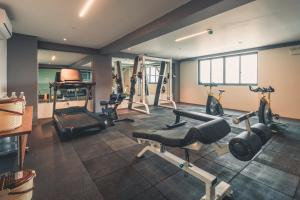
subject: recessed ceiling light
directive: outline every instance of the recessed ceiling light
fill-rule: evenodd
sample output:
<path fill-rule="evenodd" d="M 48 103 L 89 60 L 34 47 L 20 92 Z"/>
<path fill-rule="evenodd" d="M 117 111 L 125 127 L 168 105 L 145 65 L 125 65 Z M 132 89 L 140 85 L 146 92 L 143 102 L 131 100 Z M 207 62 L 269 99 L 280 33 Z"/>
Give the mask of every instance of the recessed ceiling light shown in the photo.
<path fill-rule="evenodd" d="M 213 34 L 213 30 L 211 29 L 207 29 L 207 30 L 193 34 L 182 37 L 175 40 L 175 42 L 178 42 L 188 39 L 201 35 L 208 34 Z"/>
<path fill-rule="evenodd" d="M 63 41 L 67 41 L 67 39 L 65 38 L 63 38 Z"/>
<path fill-rule="evenodd" d="M 94 1 L 95 0 L 86 0 L 86 2 L 80 12 L 79 15 L 80 18 L 84 17 L 87 12 L 91 6 Z"/>
<path fill-rule="evenodd" d="M 130 51 L 132 49 L 130 48 L 126 49 Z"/>
<path fill-rule="evenodd" d="M 54 54 L 51 58 L 52 62 L 53 61 L 57 58 L 56 57 Z"/>

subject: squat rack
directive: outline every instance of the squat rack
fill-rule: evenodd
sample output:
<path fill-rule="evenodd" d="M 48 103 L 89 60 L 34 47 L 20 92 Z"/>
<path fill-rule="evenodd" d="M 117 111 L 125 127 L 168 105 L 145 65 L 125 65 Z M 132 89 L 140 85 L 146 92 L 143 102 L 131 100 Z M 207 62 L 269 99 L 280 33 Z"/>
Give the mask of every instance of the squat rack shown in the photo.
<path fill-rule="evenodd" d="M 129 100 L 128 108 L 140 112 L 147 114 L 150 114 L 149 106 L 146 102 L 146 91 L 148 91 L 148 82 L 146 79 L 146 61 L 156 61 L 161 63 L 160 68 L 160 72 L 156 90 L 154 102 L 154 106 L 158 106 L 176 109 L 176 104 L 173 99 L 172 84 L 173 75 L 172 68 L 172 60 L 163 58 L 152 57 L 143 55 L 135 57 L 134 63 L 133 72 L 131 79 L 130 97 Z M 162 91 L 164 80 L 166 77 L 168 80 L 166 84 L 167 89 L 167 98 L 165 99 L 161 98 Z M 136 92 L 136 84 L 138 80 L 138 99 L 134 99 Z M 167 104 L 165 103 L 171 104 L 171 106 L 167 105 L 163 105 L 162 103 Z M 139 106 L 144 108 L 136 108 Z"/>

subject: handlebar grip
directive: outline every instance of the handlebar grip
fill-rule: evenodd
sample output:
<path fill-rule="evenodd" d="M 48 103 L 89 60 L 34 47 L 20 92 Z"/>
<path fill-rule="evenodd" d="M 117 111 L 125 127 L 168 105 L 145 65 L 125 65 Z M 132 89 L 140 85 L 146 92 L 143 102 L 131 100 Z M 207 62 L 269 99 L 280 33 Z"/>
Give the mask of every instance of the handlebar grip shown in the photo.
<path fill-rule="evenodd" d="M 240 116 L 233 119 L 233 123 L 236 124 L 238 124 L 245 120 L 250 118 L 256 115 L 256 112 L 252 111 L 254 112 L 250 112 Z"/>

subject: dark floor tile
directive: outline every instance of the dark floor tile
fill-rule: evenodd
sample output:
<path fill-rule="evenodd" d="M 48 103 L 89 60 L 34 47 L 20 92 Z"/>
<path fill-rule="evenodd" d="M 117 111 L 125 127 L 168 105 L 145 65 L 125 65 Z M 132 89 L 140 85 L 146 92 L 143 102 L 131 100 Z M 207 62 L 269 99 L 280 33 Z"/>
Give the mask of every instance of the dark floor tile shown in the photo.
<path fill-rule="evenodd" d="M 88 175 L 87 174 L 85 167 L 79 159 L 78 157 L 74 157 L 70 159 L 66 159 L 62 157 L 61 158 L 57 158 L 52 164 L 44 165 L 40 165 L 37 163 L 32 163 L 28 162 L 25 166 L 25 168 L 30 168 L 35 170 L 37 174 L 37 179 L 43 181 L 51 183 L 51 181 L 56 184 L 55 180 L 61 182 L 65 180 L 67 180 L 71 177 L 81 177 L 84 173 L 84 175 Z"/>
<path fill-rule="evenodd" d="M 101 194 L 98 190 L 94 182 L 90 181 L 88 175 L 86 176 L 88 177 L 69 177 L 69 181 L 61 181 L 58 177 L 57 180 L 49 180 L 45 183 L 40 183 L 42 182 L 35 181 L 35 187 L 33 199 L 39 200 L 43 199 L 44 200 L 96 200 L 102 200 L 104 199 Z"/>
<path fill-rule="evenodd" d="M 239 200 L 291 200 L 292 198 L 285 195 L 267 186 L 247 177 L 242 175 L 239 175 L 235 177 L 231 183 L 231 186 L 233 191 L 233 195 L 234 199 Z"/>
<path fill-rule="evenodd" d="M 103 196 L 105 200 L 128 200 L 134 198 L 135 196 L 151 187 L 151 185 L 137 172 L 132 168 L 124 168 L 122 169 L 114 172 L 108 175 L 98 179 L 95 182 L 99 190 Z"/>
<path fill-rule="evenodd" d="M 271 143 L 267 146 L 265 150 L 268 151 L 272 151 L 282 155 L 282 156 L 291 158 L 292 159 L 300 161 L 300 141 L 296 141 L 292 139 L 287 138 L 283 135 L 276 135 L 276 137 L 274 137 Z"/>
<path fill-rule="evenodd" d="M 106 142 L 112 140 L 117 139 L 121 137 L 124 137 L 125 135 L 121 133 L 117 130 L 112 130 L 112 128 L 108 128 L 110 129 L 107 129 L 105 133 L 100 135 L 99 133 L 98 137 L 103 141 Z"/>
<path fill-rule="evenodd" d="M 55 145 L 51 146 L 51 145 L 48 147 L 43 149 L 31 148 L 29 153 L 26 154 L 25 162 L 24 163 L 25 167 L 28 167 L 34 169 L 38 167 L 51 166 L 56 166 L 60 163 L 64 163 L 76 161 L 80 162 L 78 156 L 73 148 L 66 148 L 59 146 Z"/>
<path fill-rule="evenodd" d="M 237 173 L 212 161 L 207 160 L 207 159 L 202 158 L 198 160 L 194 163 L 194 164 L 198 167 L 212 174 L 218 178 L 218 180 L 222 180 L 228 183 Z"/>
<path fill-rule="evenodd" d="M 217 163 L 234 171 L 238 172 L 242 170 L 248 163 L 249 162 L 244 162 L 239 160 L 234 157 L 229 153 L 228 153 L 224 155 L 220 156 L 214 151 L 205 156 L 206 159 L 213 161 Z"/>
<path fill-rule="evenodd" d="M 253 161 L 240 173 L 243 174 L 243 175 L 253 179 L 266 185 L 274 189 L 292 197 L 293 197 L 296 191 L 298 183 L 299 183 L 299 177 L 287 173 L 277 169 L 275 169 L 266 165 L 261 164 L 254 161 Z"/>
<path fill-rule="evenodd" d="M 105 142 L 108 146 L 115 151 L 116 151 L 126 148 L 133 146 L 137 144 L 134 140 L 131 139 L 126 136 L 122 136 L 124 137 L 120 137 L 115 139 L 105 141 Z"/>
<path fill-rule="evenodd" d="M 255 158 L 255 161 L 262 163 L 269 166 L 286 172 L 293 175 L 300 176 L 300 161 L 297 159 L 295 159 L 287 154 L 283 154 L 276 152 L 272 151 L 264 150 L 259 156 Z"/>
<path fill-rule="evenodd" d="M 164 180 L 155 186 L 167 199 L 174 200 L 199 200 L 205 193 L 205 188 L 203 183 L 194 177 L 190 175 L 186 177 L 182 171 L 180 171 L 174 175 Z"/>
<path fill-rule="evenodd" d="M 131 146 L 127 148 L 122 149 L 116 152 L 117 154 L 129 163 L 133 163 L 139 160 L 144 160 L 154 155 L 152 152 L 146 152 L 142 158 L 137 158 L 137 154 L 145 147 L 145 145 L 137 144 L 133 146 Z"/>
<path fill-rule="evenodd" d="M 185 156 L 185 151 L 183 149 L 177 148 L 167 147 L 169 148 L 167 148 L 169 152 L 185 160 L 186 159 Z M 201 149 L 200 151 L 200 152 L 193 151 L 190 151 L 189 154 L 190 158 L 190 162 L 194 162 L 202 157 L 200 156 L 202 155 L 200 155 Z M 204 152 L 205 150 L 202 152 L 205 154 Z"/>
<path fill-rule="evenodd" d="M 153 188 L 147 189 L 147 190 L 140 193 L 134 198 L 131 200 L 167 200 L 159 191 L 159 190 L 154 187 L 151 187 Z"/>
<path fill-rule="evenodd" d="M 35 169 L 37 176 L 35 180 L 35 199 L 98 199 L 102 199 L 102 197 L 94 183 L 90 177 L 84 166 L 77 156 L 72 159 L 68 160 L 62 159 L 58 159 L 50 165 L 43 165 L 33 164 L 30 168 Z"/>
<path fill-rule="evenodd" d="M 88 146 L 96 144 L 101 144 L 103 143 L 103 139 L 102 141 L 101 136 L 104 137 L 106 136 L 103 136 L 108 134 L 110 133 L 106 131 L 108 130 L 104 131 L 102 132 L 104 133 L 98 134 L 88 135 L 77 138 L 74 139 L 70 141 L 74 147 L 76 147 L 80 148 L 84 146 Z"/>
<path fill-rule="evenodd" d="M 115 153 L 110 153 L 112 154 L 107 154 L 103 156 L 100 156 L 90 160 L 86 161 L 83 162 L 89 173 L 92 179 L 94 180 L 101 177 L 113 172 L 119 169 L 126 167 L 127 163 L 119 156 Z"/>
<path fill-rule="evenodd" d="M 134 169 L 144 176 L 150 183 L 154 185 L 159 182 L 174 174 L 180 169 L 169 162 L 157 156 L 152 156 L 151 158 L 143 160 L 133 165 Z"/>
<path fill-rule="evenodd" d="M 299 200 L 300 198 L 300 183 L 299 181 L 298 187 L 296 193 L 294 197 L 295 200 Z"/>
<path fill-rule="evenodd" d="M 90 160 L 90 159 L 113 152 L 114 150 L 109 147 L 106 143 L 101 140 L 99 141 L 101 142 L 97 142 L 90 144 L 91 143 L 86 143 L 86 144 L 82 142 L 79 144 L 73 144 L 75 150 L 79 156 L 82 161 Z"/>

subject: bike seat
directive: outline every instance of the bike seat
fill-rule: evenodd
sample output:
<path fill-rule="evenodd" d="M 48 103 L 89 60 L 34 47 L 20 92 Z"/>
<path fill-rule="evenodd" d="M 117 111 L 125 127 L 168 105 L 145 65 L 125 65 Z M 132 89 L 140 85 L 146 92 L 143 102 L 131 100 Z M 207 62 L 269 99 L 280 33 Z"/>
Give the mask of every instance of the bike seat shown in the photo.
<path fill-rule="evenodd" d="M 224 90 L 219 90 L 220 93 L 224 93 L 226 91 Z"/>

